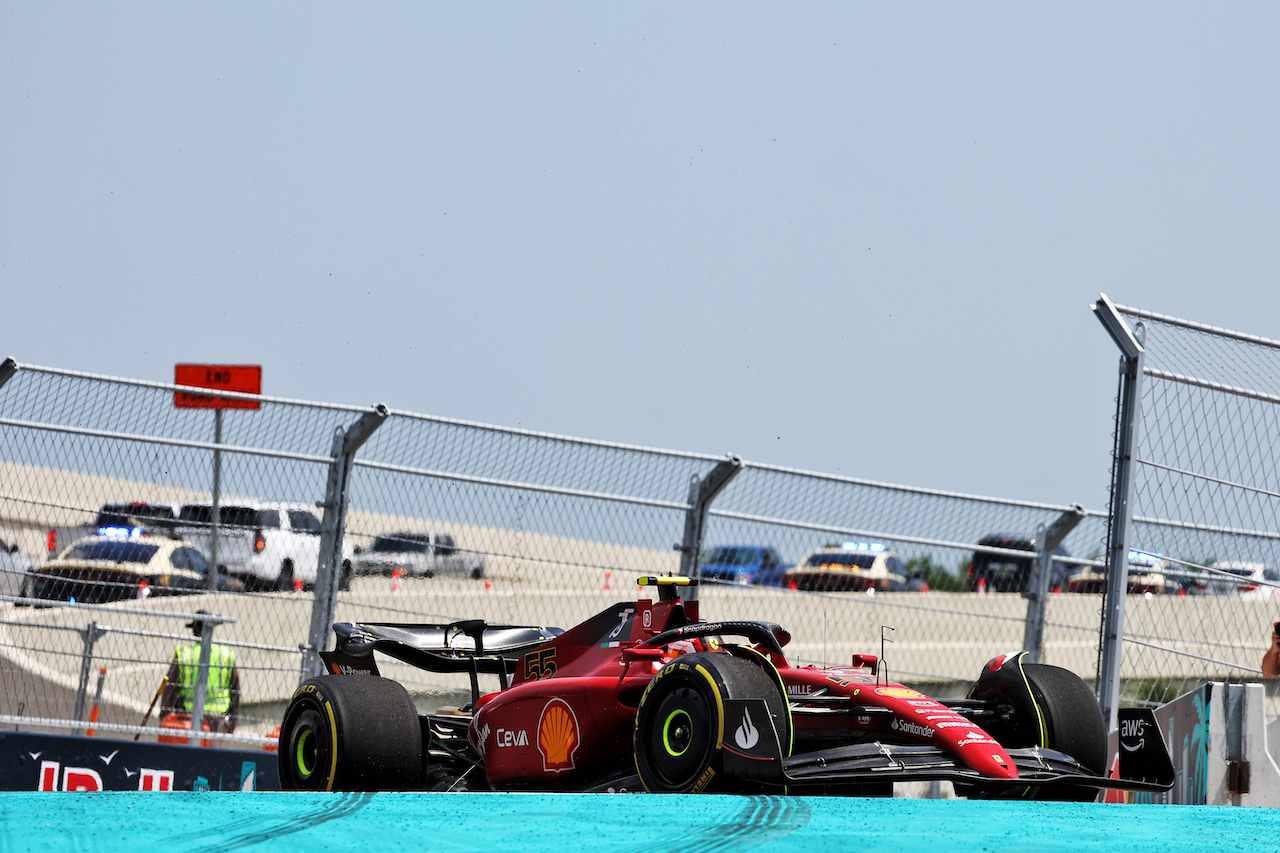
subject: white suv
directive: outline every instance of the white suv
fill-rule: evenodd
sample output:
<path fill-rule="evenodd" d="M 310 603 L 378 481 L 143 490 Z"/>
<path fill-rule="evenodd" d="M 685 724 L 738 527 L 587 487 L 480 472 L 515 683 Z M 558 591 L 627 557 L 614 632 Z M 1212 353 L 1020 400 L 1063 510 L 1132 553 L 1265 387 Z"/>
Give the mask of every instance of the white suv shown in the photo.
<path fill-rule="evenodd" d="M 298 581 L 308 588 L 314 586 L 319 558 L 321 523 L 311 508 L 299 503 L 246 501 L 230 499 L 219 503 L 218 561 L 230 574 L 241 578 L 250 590 L 292 590 Z M 210 550 L 211 502 L 185 504 L 181 508 L 176 528 L 184 539 L 198 543 L 207 554 Z M 344 542 L 341 566 L 341 589 L 349 588 L 352 548 Z"/>

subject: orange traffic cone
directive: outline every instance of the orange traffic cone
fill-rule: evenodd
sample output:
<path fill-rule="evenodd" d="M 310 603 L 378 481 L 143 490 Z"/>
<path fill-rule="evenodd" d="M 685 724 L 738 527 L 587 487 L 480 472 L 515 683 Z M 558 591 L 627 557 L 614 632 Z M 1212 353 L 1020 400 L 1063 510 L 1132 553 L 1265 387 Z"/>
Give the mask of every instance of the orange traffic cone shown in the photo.
<path fill-rule="evenodd" d="M 293 584 L 293 592 L 303 592 L 303 583 L 301 579 L 295 578 Z"/>
<path fill-rule="evenodd" d="M 266 735 L 267 738 L 274 738 L 277 742 L 273 744 L 269 743 L 263 746 L 264 751 L 271 752 L 278 752 L 278 742 L 282 728 L 278 726 Z"/>
<path fill-rule="evenodd" d="M 399 568 L 392 569 L 391 578 L 391 582 L 390 589 L 392 593 L 399 593 L 401 590 L 401 583 L 400 579 L 403 573 L 403 570 Z"/>
<path fill-rule="evenodd" d="M 603 590 L 608 591 L 612 591 L 611 578 L 612 573 L 611 570 L 606 570 L 604 583 Z"/>
<path fill-rule="evenodd" d="M 984 578 L 979 578 L 976 585 L 976 590 L 977 594 L 981 595 L 985 595 L 987 591 L 986 587 L 986 583 Z"/>
<path fill-rule="evenodd" d="M 486 579 L 484 582 L 484 587 L 486 590 L 490 590 L 492 588 L 492 584 L 490 580 Z"/>

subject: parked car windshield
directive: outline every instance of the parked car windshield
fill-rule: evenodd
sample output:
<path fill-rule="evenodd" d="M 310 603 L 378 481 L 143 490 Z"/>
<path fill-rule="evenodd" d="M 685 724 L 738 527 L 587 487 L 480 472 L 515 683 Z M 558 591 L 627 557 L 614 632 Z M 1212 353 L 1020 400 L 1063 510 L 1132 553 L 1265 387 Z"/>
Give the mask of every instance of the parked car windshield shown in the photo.
<path fill-rule="evenodd" d="M 132 541 L 91 541 L 74 546 L 64 559 L 117 561 L 116 562 L 148 563 L 160 548 L 155 545 Z"/>
<path fill-rule="evenodd" d="M 96 519 L 96 527 L 128 527 L 137 522 L 159 522 L 172 521 L 174 517 L 173 507 L 166 505 L 156 505 L 140 503 L 107 504 L 103 506 Z"/>
<path fill-rule="evenodd" d="M 313 533 L 321 533 L 321 522 L 311 513 L 304 510 L 291 510 L 287 510 L 291 528 L 298 531 Z"/>
<path fill-rule="evenodd" d="M 191 547 L 182 547 L 174 550 L 170 557 L 170 563 L 174 568 L 190 570 L 202 574 L 208 573 L 208 564 L 203 554 Z"/>
<path fill-rule="evenodd" d="M 868 553 L 841 553 L 822 553 L 811 555 L 807 562 L 807 566 L 822 568 L 871 568 L 875 561 L 876 555 Z"/>
<path fill-rule="evenodd" d="M 258 520 L 258 511 L 252 508 L 232 505 L 224 505 L 219 508 L 220 526 L 250 528 L 257 526 Z M 212 514 L 211 504 L 190 504 L 182 506 L 179 519 L 203 525 L 211 524 Z"/>
<path fill-rule="evenodd" d="M 714 549 L 705 562 L 709 564 L 734 565 L 750 565 L 759 561 L 759 551 L 751 548 L 742 548 L 722 547 Z"/>
<path fill-rule="evenodd" d="M 370 549 L 373 552 L 396 553 L 427 553 L 429 549 L 429 537 L 425 535 L 413 534 L 392 534 L 394 535 L 376 537 Z"/>

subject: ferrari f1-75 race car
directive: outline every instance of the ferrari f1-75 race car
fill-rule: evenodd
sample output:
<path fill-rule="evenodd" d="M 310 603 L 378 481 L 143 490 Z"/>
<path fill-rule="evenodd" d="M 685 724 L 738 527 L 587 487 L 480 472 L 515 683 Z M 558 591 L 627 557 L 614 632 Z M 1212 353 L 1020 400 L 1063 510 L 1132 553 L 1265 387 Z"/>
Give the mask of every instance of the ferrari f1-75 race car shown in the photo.
<path fill-rule="evenodd" d="M 876 655 L 856 655 L 848 666 L 792 666 L 782 650 L 791 637 L 780 625 L 763 622 L 699 622 L 696 600 L 682 601 L 676 593 L 690 578 L 650 578 L 638 582 L 658 589 L 658 599 L 618 603 L 570 630 L 491 624 L 478 620 L 445 624 L 337 623 L 335 651 L 321 653 L 331 673 L 302 683 L 286 710 L 280 734 L 279 777 L 284 790 L 468 790 L 716 792 L 889 795 L 895 782 L 950 779 L 959 794 L 972 797 L 1092 800 L 1100 787 L 1163 792 L 1174 783 L 1174 771 L 1150 710 L 1121 710 L 1119 779 L 1106 775 L 1106 731 L 1099 705 L 1088 687 L 1068 670 L 1025 662 L 1025 653 L 998 656 L 985 666 L 966 698 L 936 700 L 887 678 Z M 405 686 L 379 676 L 374 651 L 429 671 L 470 673 L 472 701 L 455 712 L 419 715 Z M 497 676 L 500 691 L 481 694 L 480 675 Z"/>

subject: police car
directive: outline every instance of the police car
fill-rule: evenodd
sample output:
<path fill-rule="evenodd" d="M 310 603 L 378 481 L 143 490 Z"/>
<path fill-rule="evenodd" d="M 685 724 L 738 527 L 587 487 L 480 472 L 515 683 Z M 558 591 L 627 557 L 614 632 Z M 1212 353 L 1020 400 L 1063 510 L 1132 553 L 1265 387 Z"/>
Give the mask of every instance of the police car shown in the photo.
<path fill-rule="evenodd" d="M 1134 594 L 1176 594 L 1182 587 L 1165 573 L 1172 570 L 1171 565 L 1162 554 L 1131 550 L 1128 555 L 1128 592 Z M 1087 593 L 1101 593 L 1106 587 L 1105 567 L 1084 566 L 1068 578 L 1067 587 L 1068 592 Z"/>
<path fill-rule="evenodd" d="M 29 574 L 25 587 L 25 597 L 45 600 L 99 603 L 158 595 L 194 594 L 206 591 L 206 580 L 209 569 L 207 558 L 199 549 L 166 533 L 154 533 L 143 527 L 107 527 L 99 528 L 97 535 L 85 537 L 71 544 L 59 556 Z M 242 592 L 243 582 L 222 572 L 217 577 L 217 591 Z"/>
<path fill-rule="evenodd" d="M 792 589 L 834 591 L 862 591 L 866 590 L 895 591 L 912 589 L 907 570 L 901 559 L 883 543 L 847 541 L 837 545 L 827 545 L 811 552 L 784 575 L 783 586 Z"/>

